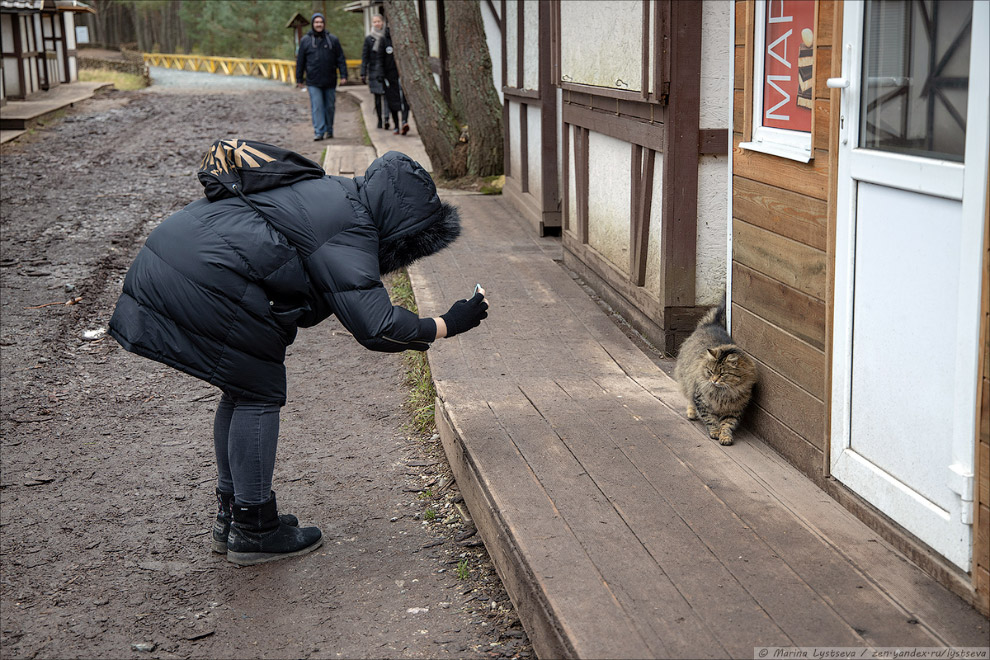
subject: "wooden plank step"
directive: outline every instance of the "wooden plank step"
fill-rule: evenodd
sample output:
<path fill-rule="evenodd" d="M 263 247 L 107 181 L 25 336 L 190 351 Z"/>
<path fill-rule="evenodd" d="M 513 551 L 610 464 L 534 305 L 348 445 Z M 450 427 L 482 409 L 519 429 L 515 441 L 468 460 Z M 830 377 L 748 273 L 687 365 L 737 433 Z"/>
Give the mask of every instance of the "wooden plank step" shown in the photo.
<path fill-rule="evenodd" d="M 344 176 L 348 177 L 363 176 L 369 165 L 374 161 L 377 156 L 373 147 L 361 145 L 339 144 L 330 144 L 327 148 L 323 166 L 327 173 L 334 176 Z"/>
<path fill-rule="evenodd" d="M 547 657 L 585 657 L 640 658 L 653 656 L 649 646 L 624 614 L 612 588 L 604 579 L 537 479 L 473 382 L 438 384 L 438 429 L 452 469 L 481 536 L 540 656 Z M 460 394 L 469 393 L 459 405 L 445 405 L 441 399 L 452 387 Z M 505 401 L 512 389 L 493 385 L 484 389 Z M 484 446 L 484 463 L 475 460 Z"/>

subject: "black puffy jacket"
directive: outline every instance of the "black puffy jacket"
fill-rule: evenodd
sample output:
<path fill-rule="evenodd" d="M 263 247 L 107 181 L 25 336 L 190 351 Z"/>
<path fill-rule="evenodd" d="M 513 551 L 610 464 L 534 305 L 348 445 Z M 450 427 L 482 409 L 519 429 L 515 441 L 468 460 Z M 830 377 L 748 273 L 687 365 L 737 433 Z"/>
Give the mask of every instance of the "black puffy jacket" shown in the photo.
<path fill-rule="evenodd" d="M 211 146 L 198 175 L 206 189 L 206 198 L 193 202 L 164 221 L 152 231 L 127 274 L 108 332 L 127 350 L 164 363 L 238 395 L 285 405 L 286 392 L 284 356 L 299 327 L 313 326 L 333 314 L 367 348 L 378 351 L 427 350 L 437 331 L 434 322 L 392 304 L 380 277 L 450 245 L 461 231 L 456 209 L 438 198 L 433 180 L 422 167 L 406 155 L 391 151 L 372 163 L 364 176 L 353 178 L 326 176 L 318 164 L 292 152 L 254 141 L 222 140 Z"/>
<path fill-rule="evenodd" d="M 347 68 L 345 55 L 338 38 L 325 30 L 319 33 L 311 31 L 301 39 L 297 54 L 296 83 L 303 84 L 305 75 L 305 83 L 310 86 L 325 88 L 336 88 L 338 69 L 342 78 L 347 79 Z"/>

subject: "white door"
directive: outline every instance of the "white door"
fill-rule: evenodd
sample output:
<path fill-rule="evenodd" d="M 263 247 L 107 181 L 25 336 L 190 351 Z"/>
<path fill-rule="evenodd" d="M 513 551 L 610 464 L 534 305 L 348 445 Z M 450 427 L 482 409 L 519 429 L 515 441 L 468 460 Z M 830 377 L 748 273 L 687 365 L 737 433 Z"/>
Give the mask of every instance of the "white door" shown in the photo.
<path fill-rule="evenodd" d="M 842 50 L 843 76 L 827 83 L 842 90 L 838 170 L 830 470 L 835 477 L 963 570 L 970 570 L 981 256 L 988 153 L 990 3 L 979 0 L 871 0 L 844 3 Z"/>

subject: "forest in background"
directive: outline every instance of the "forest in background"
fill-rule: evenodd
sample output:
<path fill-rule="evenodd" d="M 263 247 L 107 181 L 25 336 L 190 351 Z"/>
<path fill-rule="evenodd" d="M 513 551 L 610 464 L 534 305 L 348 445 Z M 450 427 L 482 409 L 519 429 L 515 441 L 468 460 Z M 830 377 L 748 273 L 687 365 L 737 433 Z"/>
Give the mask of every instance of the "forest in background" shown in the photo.
<path fill-rule="evenodd" d="M 236 57 L 295 59 L 294 29 L 285 27 L 293 15 L 299 13 L 308 20 L 315 10 L 326 15 L 327 29 L 339 38 L 348 59 L 360 59 L 364 36 L 362 13 L 343 11 L 345 0 L 86 0 L 96 10 L 96 14 L 82 14 L 79 24 L 89 25 L 91 43 L 113 48 L 127 47 L 138 51 Z"/>

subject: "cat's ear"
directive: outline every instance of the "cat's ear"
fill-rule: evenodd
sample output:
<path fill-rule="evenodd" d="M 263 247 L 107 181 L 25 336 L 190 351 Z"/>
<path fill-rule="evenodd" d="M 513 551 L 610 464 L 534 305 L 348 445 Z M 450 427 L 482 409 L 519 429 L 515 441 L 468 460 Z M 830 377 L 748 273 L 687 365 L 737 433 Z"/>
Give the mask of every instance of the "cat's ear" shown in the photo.
<path fill-rule="evenodd" d="M 738 364 L 738 355 L 734 353 L 731 353 L 725 358 L 725 362 L 735 365 Z"/>
<path fill-rule="evenodd" d="M 718 350 L 713 348 L 709 348 L 708 351 L 711 357 L 717 360 L 719 356 L 720 355 Z"/>

